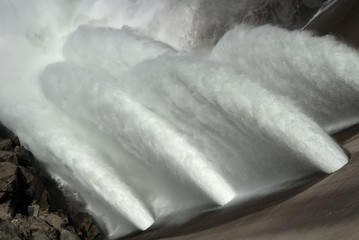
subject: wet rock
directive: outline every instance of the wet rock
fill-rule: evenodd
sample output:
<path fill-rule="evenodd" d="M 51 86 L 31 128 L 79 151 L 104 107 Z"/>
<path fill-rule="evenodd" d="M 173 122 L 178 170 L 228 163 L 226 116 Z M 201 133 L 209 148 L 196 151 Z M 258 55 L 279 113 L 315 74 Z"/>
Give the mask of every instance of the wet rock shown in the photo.
<path fill-rule="evenodd" d="M 92 217 L 87 213 L 78 213 L 72 216 L 72 218 L 76 228 L 80 229 L 84 234 L 83 239 L 92 240 L 94 239 L 99 240 L 105 239 L 103 235 L 97 226 L 93 221 Z"/>
<path fill-rule="evenodd" d="M 25 194 L 32 200 L 31 204 L 35 204 L 39 205 L 41 210 L 46 212 L 49 208 L 48 197 L 48 193 L 44 185 L 39 177 L 35 176 L 32 172 L 27 169 L 23 167 L 19 167 L 20 171 L 20 177 Z"/>
<path fill-rule="evenodd" d="M 73 216 L 74 220 L 75 220 L 76 226 L 77 227 L 84 232 L 87 232 L 90 228 L 92 224 L 92 220 L 88 213 L 78 213 L 77 214 Z"/>

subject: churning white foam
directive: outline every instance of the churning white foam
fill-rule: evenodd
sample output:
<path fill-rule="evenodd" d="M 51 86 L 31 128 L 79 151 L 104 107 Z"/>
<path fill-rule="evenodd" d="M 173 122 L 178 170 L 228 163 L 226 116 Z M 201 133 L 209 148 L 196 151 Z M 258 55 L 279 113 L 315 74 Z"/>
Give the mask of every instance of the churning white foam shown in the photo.
<path fill-rule="evenodd" d="M 209 47 L 219 37 L 208 30 L 219 26 L 230 25 L 226 13 L 236 11 L 244 14 L 252 2 L 226 0 L 229 10 L 213 1 L 126 0 L 60 1 L 45 2 L 40 1 L 0 0 L 0 84 L 0 120 L 15 132 L 54 177 L 80 194 L 88 209 L 98 220 L 112 239 L 138 230 L 143 230 L 172 218 L 174 222 L 184 220 L 176 216 L 186 212 L 193 216 L 210 207 L 225 205 L 233 199 L 250 199 L 260 189 L 267 192 L 288 182 L 320 171 L 331 173 L 347 163 L 347 157 L 328 134 L 358 122 L 359 57 L 356 51 L 330 37 L 315 37 L 306 32 L 292 32 L 271 26 L 253 27 L 241 25 L 227 32 L 215 46 Z"/>

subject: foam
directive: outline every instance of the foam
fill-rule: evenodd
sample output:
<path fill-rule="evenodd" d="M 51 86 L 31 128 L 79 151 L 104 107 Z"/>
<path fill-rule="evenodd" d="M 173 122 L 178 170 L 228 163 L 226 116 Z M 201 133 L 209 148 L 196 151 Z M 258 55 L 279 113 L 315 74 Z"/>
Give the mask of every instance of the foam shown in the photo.
<path fill-rule="evenodd" d="M 291 100 L 329 132 L 339 131 L 349 123 L 357 122 L 359 118 L 357 105 L 359 84 L 359 72 L 356 66 L 359 59 L 358 53 L 348 46 L 341 44 L 332 37 L 312 37 L 310 33 L 297 31 L 289 32 L 282 29 L 266 26 L 255 28 L 240 26 L 229 32 L 225 35 L 213 50 L 211 58 L 219 61 L 223 61 L 235 67 L 238 72 L 248 75 L 253 76 L 253 80 L 259 83 L 266 88 L 282 96 L 290 96 Z"/>

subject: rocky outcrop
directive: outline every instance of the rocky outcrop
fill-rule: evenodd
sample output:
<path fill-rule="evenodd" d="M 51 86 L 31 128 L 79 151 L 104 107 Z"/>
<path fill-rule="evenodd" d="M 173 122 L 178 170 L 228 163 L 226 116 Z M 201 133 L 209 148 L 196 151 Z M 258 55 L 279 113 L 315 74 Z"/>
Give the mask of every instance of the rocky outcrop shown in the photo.
<path fill-rule="evenodd" d="M 201 3 L 198 14 L 200 19 L 204 19 L 204 20 L 196 22 L 198 31 L 196 31 L 196 44 L 203 46 L 212 46 L 216 44 L 226 32 L 238 24 L 245 23 L 249 25 L 257 26 L 266 24 L 270 24 L 291 30 L 300 29 L 308 22 L 319 9 L 326 0 L 248 0 L 248 7 L 243 7 L 244 0 L 224 0 L 220 1 L 216 0 L 206 0 Z"/>
<path fill-rule="evenodd" d="M 74 206 L 70 206 L 66 201 L 60 191 L 56 189 L 56 185 L 37 165 L 33 155 L 23 147 L 17 137 L 10 137 L 10 132 L 0 125 L 0 240 L 26 239 L 41 240 L 100 240 L 105 238 L 89 214 L 80 212 Z"/>
<path fill-rule="evenodd" d="M 312 31 L 319 35 L 325 35 L 330 34 L 336 36 L 339 40 L 344 41 L 349 45 L 359 50 L 359 33 L 358 29 L 359 17 L 358 10 L 359 12 L 359 1 L 355 0 L 341 0 L 336 2 L 332 5 L 325 11 L 320 14 L 307 25 L 304 29 Z"/>
<path fill-rule="evenodd" d="M 250 10 L 243 20 L 244 22 L 255 25 L 271 24 L 280 26 L 289 29 L 298 29 L 304 26 L 313 15 L 315 14 L 325 1 L 321 0 L 289 0 L 266 0 L 264 1 L 259 1 L 258 5 Z"/>

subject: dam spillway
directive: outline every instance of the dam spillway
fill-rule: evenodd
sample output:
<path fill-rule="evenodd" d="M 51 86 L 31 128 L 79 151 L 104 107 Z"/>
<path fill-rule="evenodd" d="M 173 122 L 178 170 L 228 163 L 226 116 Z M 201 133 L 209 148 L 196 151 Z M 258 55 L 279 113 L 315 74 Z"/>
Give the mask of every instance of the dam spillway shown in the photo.
<path fill-rule="evenodd" d="M 251 199 L 261 192 L 268 193 L 288 183 L 319 171 L 329 173 L 335 171 L 347 163 L 347 157 L 329 134 L 357 123 L 359 115 L 359 87 L 358 52 L 330 37 L 315 37 L 310 32 L 290 31 L 269 25 L 257 27 L 242 24 L 234 26 L 212 46 L 206 44 L 212 36 L 203 35 L 209 27 L 205 24 L 201 13 L 202 1 L 102 1 L 28 2 L 19 1 L 0 1 L 0 46 L 1 58 L 0 120 L 20 137 L 22 141 L 60 184 L 77 194 L 88 210 L 100 222 L 110 238 L 116 238 L 132 232 L 163 224 L 171 217 L 173 223 L 180 222 L 205 210 L 243 199 Z M 250 6 L 250 1 L 240 1 L 236 10 L 243 13 Z"/>

